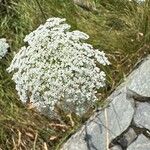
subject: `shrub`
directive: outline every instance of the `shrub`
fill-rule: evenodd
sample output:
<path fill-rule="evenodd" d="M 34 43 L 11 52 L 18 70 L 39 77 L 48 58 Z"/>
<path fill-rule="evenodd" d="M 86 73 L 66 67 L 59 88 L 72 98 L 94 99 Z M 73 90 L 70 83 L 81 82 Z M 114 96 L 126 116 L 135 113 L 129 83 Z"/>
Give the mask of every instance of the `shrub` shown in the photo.
<path fill-rule="evenodd" d="M 7 52 L 9 47 L 8 43 L 6 43 L 6 39 L 5 38 L 1 38 L 0 41 L 0 59 L 1 59 L 5 56 Z"/>
<path fill-rule="evenodd" d="M 96 94 L 97 90 L 105 85 L 105 73 L 98 68 L 96 64 L 107 65 L 110 63 L 105 56 L 105 53 L 93 48 L 92 45 L 82 42 L 90 37 L 86 34 L 79 31 L 75 31 L 69 32 L 70 25 L 64 23 L 65 19 L 55 18 L 49 18 L 44 25 L 40 25 L 37 29 L 26 36 L 24 40 L 28 45 L 23 47 L 20 50 L 15 56 L 10 66 L 7 70 L 10 72 L 14 72 L 13 79 L 16 84 L 16 89 L 20 97 L 21 101 L 25 102 L 29 100 L 40 110 L 41 109 L 48 106 L 51 112 L 55 111 L 56 106 L 60 107 L 65 111 L 73 111 L 80 115 L 86 111 L 97 99 Z"/>

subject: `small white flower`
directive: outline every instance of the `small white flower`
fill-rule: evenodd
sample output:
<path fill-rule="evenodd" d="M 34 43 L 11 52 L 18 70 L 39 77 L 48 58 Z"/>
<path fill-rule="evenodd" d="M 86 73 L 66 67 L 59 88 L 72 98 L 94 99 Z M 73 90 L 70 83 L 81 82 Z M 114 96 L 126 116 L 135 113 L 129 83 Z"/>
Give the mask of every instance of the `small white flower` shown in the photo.
<path fill-rule="evenodd" d="M 6 39 L 5 38 L 1 38 L 0 41 L 0 59 L 1 59 L 5 56 L 7 52 L 9 47 L 8 43 L 6 43 Z"/>
<path fill-rule="evenodd" d="M 68 111 L 74 111 L 78 114 L 84 113 L 97 99 L 96 94 L 97 90 L 105 85 L 105 73 L 101 69 L 97 67 L 96 62 L 102 65 L 108 65 L 109 62 L 104 53 L 94 49 L 92 45 L 82 42 L 90 37 L 88 35 L 82 32 L 78 31 L 74 31 L 70 32 L 70 25 L 64 23 L 65 19 L 55 18 L 50 18 L 44 25 L 40 25 L 37 29 L 26 36 L 24 40 L 28 45 L 21 48 L 19 52 L 15 56 L 10 66 L 7 70 L 10 72 L 14 71 L 13 79 L 16 84 L 16 90 L 17 90 L 21 100 L 24 102 L 29 99 L 30 99 L 35 106 L 40 109 L 48 106 L 52 113 L 55 109 L 55 105 L 61 104 L 61 108 Z"/>

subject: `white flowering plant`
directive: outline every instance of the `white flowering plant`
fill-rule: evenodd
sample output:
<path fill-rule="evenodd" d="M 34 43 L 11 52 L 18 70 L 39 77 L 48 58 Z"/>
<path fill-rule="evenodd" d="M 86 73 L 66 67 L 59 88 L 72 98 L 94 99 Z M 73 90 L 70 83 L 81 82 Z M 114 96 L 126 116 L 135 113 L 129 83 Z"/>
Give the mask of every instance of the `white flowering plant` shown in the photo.
<path fill-rule="evenodd" d="M 2 59 L 6 54 L 8 50 L 9 46 L 9 44 L 7 43 L 5 38 L 1 38 L 0 41 L 0 59 Z"/>
<path fill-rule="evenodd" d="M 109 61 L 105 55 L 105 53 L 93 48 L 92 45 L 82 42 L 90 37 L 86 34 L 79 31 L 69 31 L 71 25 L 65 24 L 65 19 L 57 18 L 49 18 L 44 25 L 40 25 L 37 29 L 26 36 L 24 40 L 27 44 L 27 46 L 22 47 L 18 53 L 15 56 L 10 66 L 7 70 L 10 72 L 14 72 L 13 79 L 16 84 L 16 89 L 20 97 L 21 101 L 25 102 L 30 100 L 34 106 L 36 106 L 39 110 L 48 106 L 51 112 L 55 112 L 56 105 L 65 111 L 75 112 L 80 115 L 84 113 L 98 98 L 96 97 L 97 89 L 99 89 L 105 85 L 105 73 L 97 67 L 97 63 L 104 65 L 109 65 Z"/>

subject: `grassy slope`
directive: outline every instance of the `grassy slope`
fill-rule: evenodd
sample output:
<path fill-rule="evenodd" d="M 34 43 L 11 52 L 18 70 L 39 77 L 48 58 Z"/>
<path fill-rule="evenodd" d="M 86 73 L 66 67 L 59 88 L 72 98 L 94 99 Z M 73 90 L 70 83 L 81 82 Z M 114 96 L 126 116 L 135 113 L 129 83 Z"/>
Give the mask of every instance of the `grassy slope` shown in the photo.
<path fill-rule="evenodd" d="M 5 70 L 8 66 L 13 56 L 13 52 L 18 50 L 23 44 L 23 40 L 24 36 L 44 22 L 48 18 L 54 16 L 66 18 L 68 23 L 72 25 L 72 29 L 77 29 L 88 33 L 91 37 L 88 42 L 94 45 L 95 48 L 98 48 L 106 52 L 112 64 L 108 67 L 103 69 L 106 71 L 108 78 L 106 88 L 102 90 L 102 100 L 109 94 L 124 77 L 134 66 L 136 62 L 150 52 L 150 1 L 147 0 L 145 4 L 139 6 L 135 3 L 130 3 L 125 0 L 102 0 L 99 2 L 95 0 L 97 8 L 97 11 L 88 11 L 76 6 L 69 0 L 43 0 L 45 1 L 37 0 L 41 3 L 39 8 L 36 0 L 7 0 L 7 7 L 0 7 L 0 37 L 6 37 L 11 45 L 10 51 L 5 58 L 0 61 L 0 135 L 0 148 L 5 149 L 43 149 L 47 147 L 50 149 L 54 149 L 58 148 L 60 143 L 64 140 L 73 129 L 70 125 L 70 122 L 67 117 L 62 118 L 68 127 L 68 130 L 64 127 L 56 127 L 51 126 L 51 123 L 60 123 L 60 122 L 46 118 L 33 110 L 29 110 L 21 104 L 15 90 L 14 84 L 11 80 L 11 77 Z M 76 124 L 76 128 L 81 122 L 81 119 L 73 118 Z"/>

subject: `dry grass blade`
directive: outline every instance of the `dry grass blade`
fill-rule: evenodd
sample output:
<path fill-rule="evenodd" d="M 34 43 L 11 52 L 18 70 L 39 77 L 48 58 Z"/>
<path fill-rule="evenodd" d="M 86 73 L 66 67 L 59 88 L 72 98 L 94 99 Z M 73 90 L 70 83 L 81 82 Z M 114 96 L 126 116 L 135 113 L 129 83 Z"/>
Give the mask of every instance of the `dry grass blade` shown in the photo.
<path fill-rule="evenodd" d="M 68 126 L 67 125 L 59 124 L 51 123 L 50 126 L 53 127 L 59 128 L 68 129 Z"/>
<path fill-rule="evenodd" d="M 53 141 L 57 139 L 59 138 L 56 136 L 52 136 L 48 139 L 51 141 Z"/>
<path fill-rule="evenodd" d="M 44 147 L 44 150 L 48 150 L 47 144 L 44 142 L 43 147 L 44 145 L 43 149 Z"/>
<path fill-rule="evenodd" d="M 75 124 L 72 117 L 71 113 L 66 116 L 70 119 L 71 125 L 73 128 L 75 125 Z"/>
<path fill-rule="evenodd" d="M 17 146 L 19 147 L 21 143 L 21 133 L 18 129 L 18 141 Z"/>
<path fill-rule="evenodd" d="M 13 150 L 17 150 L 17 145 L 13 136 L 12 137 L 13 149 Z"/>
<path fill-rule="evenodd" d="M 28 132 L 25 133 L 25 134 L 32 139 L 34 139 L 34 135 L 32 133 Z"/>
<path fill-rule="evenodd" d="M 36 132 L 35 136 L 33 148 L 33 150 L 36 150 L 36 145 L 38 134 Z"/>

